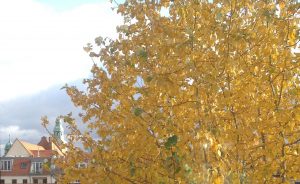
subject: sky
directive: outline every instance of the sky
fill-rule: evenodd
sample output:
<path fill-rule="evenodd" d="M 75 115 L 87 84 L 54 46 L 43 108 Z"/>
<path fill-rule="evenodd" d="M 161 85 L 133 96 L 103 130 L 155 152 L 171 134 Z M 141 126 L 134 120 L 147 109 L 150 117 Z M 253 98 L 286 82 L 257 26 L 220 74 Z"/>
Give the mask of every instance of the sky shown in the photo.
<path fill-rule="evenodd" d="M 8 140 L 8 136 L 10 133 L 12 141 L 16 138 L 34 143 L 38 142 L 41 135 L 47 135 L 41 126 L 40 120 L 41 116 L 47 115 L 52 122 L 58 116 L 73 111 L 77 111 L 64 91 L 59 89 L 66 83 L 80 85 L 82 79 L 89 76 L 92 62 L 87 53 L 83 52 L 83 47 L 89 42 L 93 42 L 94 38 L 99 36 L 116 38 L 116 31 L 115 27 L 122 22 L 122 18 L 111 10 L 112 4 L 105 0 L 11 0 L 7 1 L 0 1 L 0 90 L 0 145 L 5 144 Z"/>

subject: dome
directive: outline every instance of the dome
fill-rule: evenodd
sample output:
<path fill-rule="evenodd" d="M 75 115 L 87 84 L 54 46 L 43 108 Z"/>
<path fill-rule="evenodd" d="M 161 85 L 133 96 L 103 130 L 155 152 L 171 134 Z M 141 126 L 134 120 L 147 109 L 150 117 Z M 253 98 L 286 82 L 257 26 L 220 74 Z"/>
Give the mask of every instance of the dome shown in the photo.
<path fill-rule="evenodd" d="M 7 153 L 12 146 L 12 143 L 9 137 L 9 141 L 6 143 L 5 148 L 5 154 L 7 154 Z"/>

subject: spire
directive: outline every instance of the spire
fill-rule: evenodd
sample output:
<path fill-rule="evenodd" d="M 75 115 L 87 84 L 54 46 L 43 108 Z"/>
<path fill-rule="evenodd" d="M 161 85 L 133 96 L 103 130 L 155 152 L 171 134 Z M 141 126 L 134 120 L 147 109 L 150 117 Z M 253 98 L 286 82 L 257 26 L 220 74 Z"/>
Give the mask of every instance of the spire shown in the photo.
<path fill-rule="evenodd" d="M 12 146 L 11 138 L 10 137 L 10 133 L 9 135 L 9 139 L 5 146 L 5 155 L 6 155 Z"/>
<path fill-rule="evenodd" d="M 53 132 L 54 138 L 58 141 L 60 141 L 65 142 L 64 137 L 63 131 L 64 132 L 62 125 L 63 121 L 61 118 L 57 118 L 55 124 L 55 126 Z"/>

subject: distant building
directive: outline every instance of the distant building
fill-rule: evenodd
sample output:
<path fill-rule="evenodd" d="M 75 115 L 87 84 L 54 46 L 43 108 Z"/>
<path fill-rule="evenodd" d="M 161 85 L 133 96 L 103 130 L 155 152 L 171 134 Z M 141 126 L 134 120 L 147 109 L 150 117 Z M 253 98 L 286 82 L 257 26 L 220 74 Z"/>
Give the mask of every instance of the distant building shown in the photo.
<path fill-rule="evenodd" d="M 5 146 L 5 153 L 3 157 L 0 157 L 0 184 L 32 184 L 30 183 L 39 184 L 52 184 L 56 183 L 55 176 L 59 170 L 55 168 L 55 167 L 52 161 L 55 154 L 59 154 L 58 155 L 63 157 L 64 151 L 60 149 L 59 144 L 64 142 L 63 135 L 63 129 L 60 121 L 56 120 L 53 137 L 55 138 L 55 141 L 50 138 L 42 137 L 38 144 L 34 144 L 24 141 L 17 139 L 12 143 L 10 139 Z"/>

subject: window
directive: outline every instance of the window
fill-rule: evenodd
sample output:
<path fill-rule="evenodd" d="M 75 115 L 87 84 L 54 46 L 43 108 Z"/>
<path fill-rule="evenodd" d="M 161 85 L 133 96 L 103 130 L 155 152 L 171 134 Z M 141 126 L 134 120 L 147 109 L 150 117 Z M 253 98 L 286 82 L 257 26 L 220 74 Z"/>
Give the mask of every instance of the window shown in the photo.
<path fill-rule="evenodd" d="M 10 160 L 2 160 L 0 164 L 0 170 L 5 171 L 11 171 L 12 167 L 12 161 Z"/>
<path fill-rule="evenodd" d="M 27 184 L 27 182 L 28 184 L 27 179 L 23 179 L 23 184 Z"/>
<path fill-rule="evenodd" d="M 16 179 L 12 179 L 12 184 L 17 184 L 17 180 Z"/>
<path fill-rule="evenodd" d="M 42 173 L 42 162 L 32 162 L 31 167 L 31 173 Z"/>
<path fill-rule="evenodd" d="M 47 179 L 43 179 L 43 184 L 47 184 Z"/>
<path fill-rule="evenodd" d="M 36 184 L 38 184 L 38 179 L 33 179 L 33 183 Z"/>
<path fill-rule="evenodd" d="M 27 163 L 22 162 L 21 165 L 21 169 L 26 169 L 27 165 Z"/>
<path fill-rule="evenodd" d="M 0 184 L 5 184 L 5 182 L 2 178 L 0 181 Z"/>

